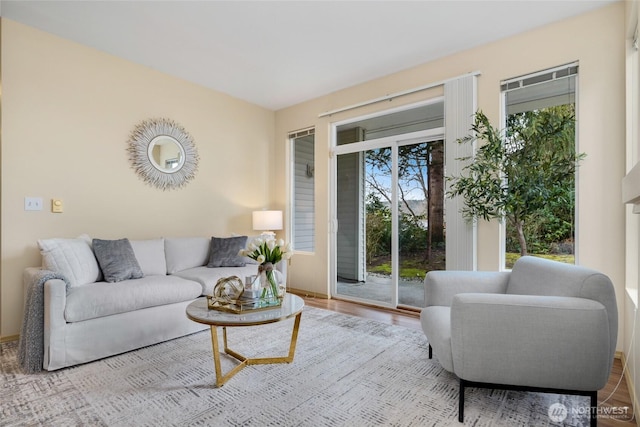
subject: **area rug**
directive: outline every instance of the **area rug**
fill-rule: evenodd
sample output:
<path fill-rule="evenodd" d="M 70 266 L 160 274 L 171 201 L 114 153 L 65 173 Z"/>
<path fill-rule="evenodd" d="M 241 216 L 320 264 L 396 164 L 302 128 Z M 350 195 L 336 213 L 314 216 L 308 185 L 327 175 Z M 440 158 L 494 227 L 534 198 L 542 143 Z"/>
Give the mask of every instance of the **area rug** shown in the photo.
<path fill-rule="evenodd" d="M 87 364 L 54 372 L 26 375 L 19 370 L 16 360 L 17 342 L 4 343 L 0 347 L 0 426 L 42 425 L 51 426 L 449 426 L 460 426 L 457 420 L 457 380 L 453 375 L 443 370 L 436 359 L 428 360 L 427 340 L 421 331 L 381 323 L 306 306 L 302 316 L 295 357 L 291 364 L 255 365 L 246 367 L 222 387 L 216 389 L 210 334 L 206 331 Z M 466 393 L 465 426 L 539 426 L 552 425 L 549 416 L 549 406 L 559 402 L 569 408 L 588 406 L 588 399 L 583 397 L 470 389 Z M 293 319 L 269 325 L 229 329 L 229 347 L 249 357 L 263 357 L 287 354 Z M 589 425 L 586 418 L 568 416 L 562 425 L 573 426 Z M 230 357 L 222 356 L 223 372 L 227 372 L 236 363 Z"/>

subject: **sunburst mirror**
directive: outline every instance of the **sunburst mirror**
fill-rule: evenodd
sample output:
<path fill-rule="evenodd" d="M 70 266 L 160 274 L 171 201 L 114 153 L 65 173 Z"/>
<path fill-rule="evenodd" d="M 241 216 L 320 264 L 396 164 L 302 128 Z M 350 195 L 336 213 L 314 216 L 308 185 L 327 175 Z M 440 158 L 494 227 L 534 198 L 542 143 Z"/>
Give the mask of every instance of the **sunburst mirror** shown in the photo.
<path fill-rule="evenodd" d="M 168 190 L 181 188 L 194 178 L 198 167 L 199 156 L 192 137 L 183 127 L 172 120 L 164 118 L 144 120 L 135 127 L 130 136 L 128 143 L 129 158 L 133 169 L 146 183 L 163 190 Z"/>

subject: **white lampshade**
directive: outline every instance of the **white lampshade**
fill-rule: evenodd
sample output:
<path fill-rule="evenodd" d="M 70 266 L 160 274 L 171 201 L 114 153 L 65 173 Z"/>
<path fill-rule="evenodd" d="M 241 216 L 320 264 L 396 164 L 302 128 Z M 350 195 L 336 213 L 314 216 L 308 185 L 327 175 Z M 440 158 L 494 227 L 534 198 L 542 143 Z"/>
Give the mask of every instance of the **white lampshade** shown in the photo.
<path fill-rule="evenodd" d="M 274 210 L 264 210 L 260 211 L 254 211 L 252 218 L 253 230 L 262 230 L 266 231 L 277 230 L 281 230 L 283 226 L 283 218 L 282 211 Z"/>

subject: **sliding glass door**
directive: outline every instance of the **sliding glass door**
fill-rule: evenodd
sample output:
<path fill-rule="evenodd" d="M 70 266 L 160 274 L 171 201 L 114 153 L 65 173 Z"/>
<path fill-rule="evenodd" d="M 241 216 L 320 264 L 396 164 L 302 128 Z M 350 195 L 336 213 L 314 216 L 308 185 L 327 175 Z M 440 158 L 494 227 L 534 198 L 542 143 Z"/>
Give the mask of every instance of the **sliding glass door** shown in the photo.
<path fill-rule="evenodd" d="M 444 175 L 444 145 L 441 127 L 367 140 L 362 126 L 339 129 L 335 161 L 335 279 L 333 294 L 340 297 L 390 307 L 403 306 L 424 307 L 424 275 L 428 270 L 445 269 Z"/>

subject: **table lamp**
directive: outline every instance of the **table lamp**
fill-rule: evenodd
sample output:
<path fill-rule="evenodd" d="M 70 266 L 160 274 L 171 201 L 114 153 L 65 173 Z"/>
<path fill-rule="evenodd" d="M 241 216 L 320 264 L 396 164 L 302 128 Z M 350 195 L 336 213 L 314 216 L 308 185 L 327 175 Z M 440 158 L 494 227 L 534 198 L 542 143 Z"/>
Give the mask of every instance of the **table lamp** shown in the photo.
<path fill-rule="evenodd" d="M 275 232 L 272 230 L 281 230 L 283 226 L 283 218 L 282 211 L 274 210 L 263 210 L 259 211 L 254 211 L 252 217 L 253 230 L 262 231 L 262 235 L 267 235 L 275 237 Z"/>

